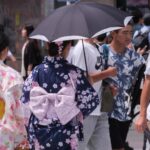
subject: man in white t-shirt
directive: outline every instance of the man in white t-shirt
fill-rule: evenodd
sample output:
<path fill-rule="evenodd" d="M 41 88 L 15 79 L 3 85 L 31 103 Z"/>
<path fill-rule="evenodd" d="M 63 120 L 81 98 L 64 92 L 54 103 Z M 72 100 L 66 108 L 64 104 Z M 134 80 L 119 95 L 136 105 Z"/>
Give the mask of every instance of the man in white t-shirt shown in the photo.
<path fill-rule="evenodd" d="M 145 75 L 145 79 L 143 88 L 140 101 L 140 113 L 138 118 L 135 123 L 135 128 L 136 126 L 137 131 L 142 132 L 144 131 L 147 125 L 146 114 L 148 105 L 150 101 L 150 55 L 149 55 L 146 67 Z"/>
<path fill-rule="evenodd" d="M 100 112 L 100 106 L 101 108 L 100 104 L 91 114 L 91 115 L 86 118 L 83 125 L 84 127 L 83 131 L 84 133 L 84 141 L 79 142 L 79 150 L 100 150 L 101 147 L 104 150 L 111 150 L 111 145 L 109 131 L 108 120 L 107 113 L 104 113 Z M 98 50 L 93 42 L 93 39 L 87 39 L 89 40 L 84 40 L 82 44 L 82 40 L 78 42 L 76 46 L 74 48 L 72 53 L 71 60 L 72 64 L 73 64 L 88 72 L 89 73 L 95 72 L 102 69 L 101 62 L 101 58 L 99 50 Z M 93 86 L 96 92 L 98 93 L 98 94 L 100 98 L 101 85 L 101 81 L 99 81 L 95 83 L 94 82 Z M 86 58 L 86 63 L 83 49 L 83 44 L 84 42 L 84 46 Z M 87 63 L 87 69 L 86 67 L 85 63 L 86 65 Z"/>

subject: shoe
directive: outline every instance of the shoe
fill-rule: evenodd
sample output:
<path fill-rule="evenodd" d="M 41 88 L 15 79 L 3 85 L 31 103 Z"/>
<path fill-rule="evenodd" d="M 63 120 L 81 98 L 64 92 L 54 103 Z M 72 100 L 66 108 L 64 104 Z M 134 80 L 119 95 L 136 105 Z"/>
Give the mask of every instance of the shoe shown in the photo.
<path fill-rule="evenodd" d="M 135 150 L 133 148 L 129 146 L 128 142 L 125 142 L 125 148 L 124 146 L 125 150 Z"/>

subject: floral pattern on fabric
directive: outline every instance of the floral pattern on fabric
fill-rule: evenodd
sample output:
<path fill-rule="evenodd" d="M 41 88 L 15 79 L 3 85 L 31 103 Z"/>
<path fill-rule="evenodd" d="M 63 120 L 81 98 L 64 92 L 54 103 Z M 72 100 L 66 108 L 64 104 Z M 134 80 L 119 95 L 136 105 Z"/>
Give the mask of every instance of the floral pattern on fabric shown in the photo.
<path fill-rule="evenodd" d="M 121 121 L 126 121 L 131 119 L 130 115 L 129 117 L 130 111 L 131 103 L 128 98 L 129 95 L 131 90 L 134 79 L 138 71 L 140 66 L 145 62 L 144 58 L 133 50 L 127 49 L 125 49 L 124 53 L 120 54 L 118 54 L 114 51 L 108 46 L 109 50 L 108 62 L 108 66 L 115 66 L 117 69 L 117 76 L 108 78 L 107 81 L 111 84 L 115 85 L 117 87 L 118 91 L 118 93 L 114 98 L 115 103 L 114 104 L 113 111 L 108 115 L 112 118 L 114 118 Z M 101 52 L 103 55 L 103 49 L 100 50 L 102 50 Z M 104 61 L 104 59 L 102 60 Z M 102 62 L 104 63 L 106 62 Z"/>
<path fill-rule="evenodd" d="M 24 124 L 24 117 L 23 110 L 21 104 L 20 99 L 22 92 L 21 90 L 22 88 L 23 81 L 21 77 L 18 72 L 7 66 L 2 63 L 0 65 L 0 97 L 1 97 L 5 104 L 4 115 L 3 115 L 1 120 L 0 121 L 0 149 L 3 150 L 14 150 L 16 146 L 20 144 L 22 141 L 26 140 L 26 130 Z"/>
<path fill-rule="evenodd" d="M 67 61 L 60 57 L 54 58 L 56 57 L 45 57 L 43 63 L 35 68 L 32 73 L 27 79 L 24 84 L 23 89 L 23 94 L 21 100 L 27 107 L 30 100 L 30 91 L 33 87 L 38 85 L 43 88 L 49 93 L 56 93 L 63 87 L 67 85 L 70 81 L 69 73 L 71 73 L 71 77 L 72 77 L 75 83 L 76 87 L 76 92 L 75 99 L 78 108 L 79 108 L 84 118 L 90 114 L 97 106 L 99 103 L 99 99 L 96 93 L 84 75 L 84 72 L 76 67 L 68 63 Z M 36 149 L 36 150 L 40 149 L 49 150 L 49 149 L 54 150 L 56 149 L 61 150 L 76 150 L 78 145 L 78 140 L 82 140 L 83 136 L 82 129 L 82 123 L 83 122 L 79 121 L 82 116 L 78 115 L 78 116 L 73 118 L 71 121 L 64 125 L 61 124 L 59 120 L 53 120 L 52 124 L 46 125 L 40 125 L 38 120 L 32 113 L 27 126 L 29 142 L 30 142 L 30 147 L 32 150 Z"/>

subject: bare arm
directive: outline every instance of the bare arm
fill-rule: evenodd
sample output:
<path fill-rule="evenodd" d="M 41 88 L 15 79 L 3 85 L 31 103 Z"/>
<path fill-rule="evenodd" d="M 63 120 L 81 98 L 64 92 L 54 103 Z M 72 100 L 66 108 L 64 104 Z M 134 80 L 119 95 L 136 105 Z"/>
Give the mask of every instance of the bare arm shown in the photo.
<path fill-rule="evenodd" d="M 18 68 L 17 60 L 16 60 L 15 56 L 11 54 L 12 55 L 7 56 L 7 59 L 10 61 L 12 62 L 10 62 L 12 67 L 16 69 Z"/>
<path fill-rule="evenodd" d="M 116 76 L 117 74 L 117 69 L 114 67 L 109 67 L 109 68 L 103 71 L 99 71 L 92 73 L 89 74 L 90 78 L 90 79 L 92 82 L 93 83 L 97 82 L 106 78 L 110 76 Z"/>
<path fill-rule="evenodd" d="M 137 53 L 141 54 L 142 56 L 146 50 L 147 46 L 146 44 L 144 47 L 145 48 L 139 48 L 137 49 Z"/>
<path fill-rule="evenodd" d="M 149 103 L 150 97 L 150 74 L 148 77 L 147 75 L 144 83 L 144 85 L 141 96 L 140 105 L 141 109 L 140 107 L 140 113 L 138 118 L 135 123 L 135 128 L 136 126 L 137 131 L 141 132 L 144 131 L 145 127 L 146 129 L 146 113 L 147 107 Z"/>

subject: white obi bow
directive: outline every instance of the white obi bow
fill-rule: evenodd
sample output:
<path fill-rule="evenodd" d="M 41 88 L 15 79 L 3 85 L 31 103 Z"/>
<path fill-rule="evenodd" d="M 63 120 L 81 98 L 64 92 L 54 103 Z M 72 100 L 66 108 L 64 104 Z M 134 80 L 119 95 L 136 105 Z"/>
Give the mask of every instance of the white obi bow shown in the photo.
<path fill-rule="evenodd" d="M 64 87 L 57 93 L 49 93 L 42 88 L 38 86 L 33 88 L 30 93 L 30 98 L 29 107 L 32 113 L 40 120 L 40 124 L 45 125 L 52 123 L 52 121 L 57 120 L 59 119 L 60 123 L 64 125 L 67 123 L 81 111 L 79 110 L 81 109 L 77 108 L 75 100 L 75 90 L 72 85 L 69 85 Z"/>

